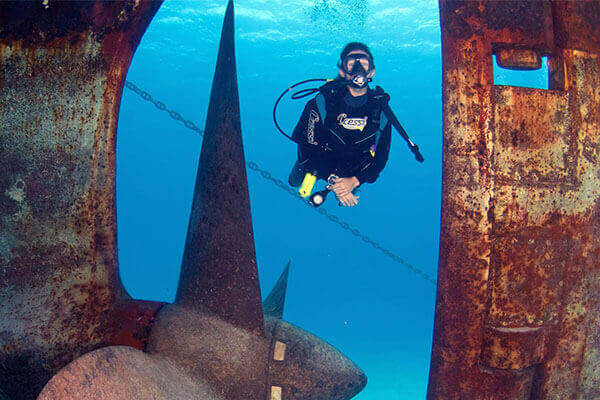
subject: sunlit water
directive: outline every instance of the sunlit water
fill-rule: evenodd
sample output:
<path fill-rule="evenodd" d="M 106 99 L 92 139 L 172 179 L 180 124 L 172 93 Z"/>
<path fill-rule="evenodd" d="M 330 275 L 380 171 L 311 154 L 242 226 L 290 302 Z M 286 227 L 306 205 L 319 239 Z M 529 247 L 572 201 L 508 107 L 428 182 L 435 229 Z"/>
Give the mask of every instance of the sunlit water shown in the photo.
<path fill-rule="evenodd" d="M 441 182 L 441 68 L 439 14 L 437 1 L 413 1 L 241 0 L 236 2 L 236 45 L 242 124 L 246 157 L 285 181 L 296 156 L 295 146 L 276 132 L 271 117 L 274 101 L 285 88 L 302 79 L 335 77 L 337 56 L 345 43 L 356 40 L 369 44 L 375 57 L 376 73 L 374 84 L 380 85 L 392 96 L 391 105 L 407 132 L 420 147 L 427 161 L 418 165 L 400 137 L 394 133 L 389 162 L 377 183 L 362 188 L 359 207 L 344 209 L 331 201 L 323 206 L 434 278 L 437 271 Z M 369 382 L 357 399 L 420 399 L 425 398 L 432 336 L 435 286 L 303 205 L 253 171 L 248 171 L 256 247 L 263 297 L 268 292 L 288 260 L 293 260 L 284 318 L 330 342 L 357 363 L 366 372 Z M 202 138 L 126 89 L 121 106 L 117 150 L 118 229 L 121 275 L 128 290 L 136 298 L 167 301 L 174 299 L 184 245 Z M 226 1 L 186 1 L 166 0 L 151 24 L 137 51 L 127 78 L 203 128 Z M 294 127 L 305 102 L 286 99 L 279 109 L 280 124 L 290 131 Z"/>

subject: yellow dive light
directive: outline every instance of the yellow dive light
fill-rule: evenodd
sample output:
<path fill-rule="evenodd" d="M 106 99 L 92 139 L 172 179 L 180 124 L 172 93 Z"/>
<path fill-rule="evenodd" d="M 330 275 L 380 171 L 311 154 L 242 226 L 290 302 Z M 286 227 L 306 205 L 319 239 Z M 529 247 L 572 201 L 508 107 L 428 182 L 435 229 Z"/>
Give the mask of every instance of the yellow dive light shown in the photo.
<path fill-rule="evenodd" d="M 306 173 L 306 174 L 302 183 L 302 184 L 299 189 L 299 193 L 301 197 L 305 198 L 310 195 L 312 191 L 317 178 L 316 176 L 310 173 Z"/>

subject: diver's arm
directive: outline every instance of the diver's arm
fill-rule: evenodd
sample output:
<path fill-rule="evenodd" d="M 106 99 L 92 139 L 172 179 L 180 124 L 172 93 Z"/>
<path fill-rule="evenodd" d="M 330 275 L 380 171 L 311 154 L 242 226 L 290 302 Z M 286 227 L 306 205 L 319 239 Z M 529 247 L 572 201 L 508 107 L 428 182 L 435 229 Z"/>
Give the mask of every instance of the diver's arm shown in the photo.
<path fill-rule="evenodd" d="M 373 183 L 378 179 L 379 175 L 384 168 L 388 160 L 391 141 L 391 123 L 389 122 L 383 130 L 375 151 L 375 157 L 363 166 L 361 170 L 356 175 L 356 177 L 361 184 L 366 183 Z"/>
<path fill-rule="evenodd" d="M 323 144 L 321 142 L 324 136 L 323 132 L 324 128 L 315 100 L 313 99 L 307 103 L 303 112 L 293 132 L 292 137 L 298 144 L 299 155 L 302 161 L 308 159 L 311 166 L 317 170 L 321 170 L 323 165 L 326 165 L 327 156 L 322 148 Z"/>
<path fill-rule="evenodd" d="M 292 134 L 292 138 L 301 146 L 310 150 L 314 147 L 314 149 L 319 149 L 319 144 L 318 140 L 321 138 L 322 122 L 318 110 L 315 99 L 311 99 L 307 103 L 299 120 Z"/>

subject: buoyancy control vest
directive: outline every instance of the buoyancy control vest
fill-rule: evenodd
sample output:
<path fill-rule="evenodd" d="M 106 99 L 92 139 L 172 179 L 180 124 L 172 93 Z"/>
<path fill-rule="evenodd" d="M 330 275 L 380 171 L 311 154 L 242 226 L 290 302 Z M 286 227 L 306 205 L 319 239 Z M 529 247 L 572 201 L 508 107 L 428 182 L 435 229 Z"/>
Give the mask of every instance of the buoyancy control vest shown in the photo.
<path fill-rule="evenodd" d="M 375 150 L 383 131 L 388 123 L 387 116 L 382 111 L 384 106 L 389 101 L 389 97 L 379 85 L 374 89 L 368 89 L 365 104 L 355 107 L 347 105 L 344 98 L 348 93 L 345 86 L 330 82 L 321 87 L 315 99 L 319 113 L 325 129 L 325 145 L 341 158 L 356 161 L 356 157 L 375 157 Z"/>

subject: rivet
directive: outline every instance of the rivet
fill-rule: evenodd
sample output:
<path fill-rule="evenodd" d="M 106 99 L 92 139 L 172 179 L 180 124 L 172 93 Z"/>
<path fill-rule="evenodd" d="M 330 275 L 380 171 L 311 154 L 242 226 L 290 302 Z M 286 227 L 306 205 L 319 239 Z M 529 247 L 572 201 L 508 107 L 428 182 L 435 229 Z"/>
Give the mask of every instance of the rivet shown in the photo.
<path fill-rule="evenodd" d="M 271 395 L 270 399 L 273 400 L 282 400 L 282 388 L 278 386 L 272 386 L 271 389 Z"/>
<path fill-rule="evenodd" d="M 282 361 L 286 358 L 285 357 L 286 344 L 282 342 L 278 341 L 276 341 L 274 348 L 274 350 L 273 359 L 277 361 Z"/>

